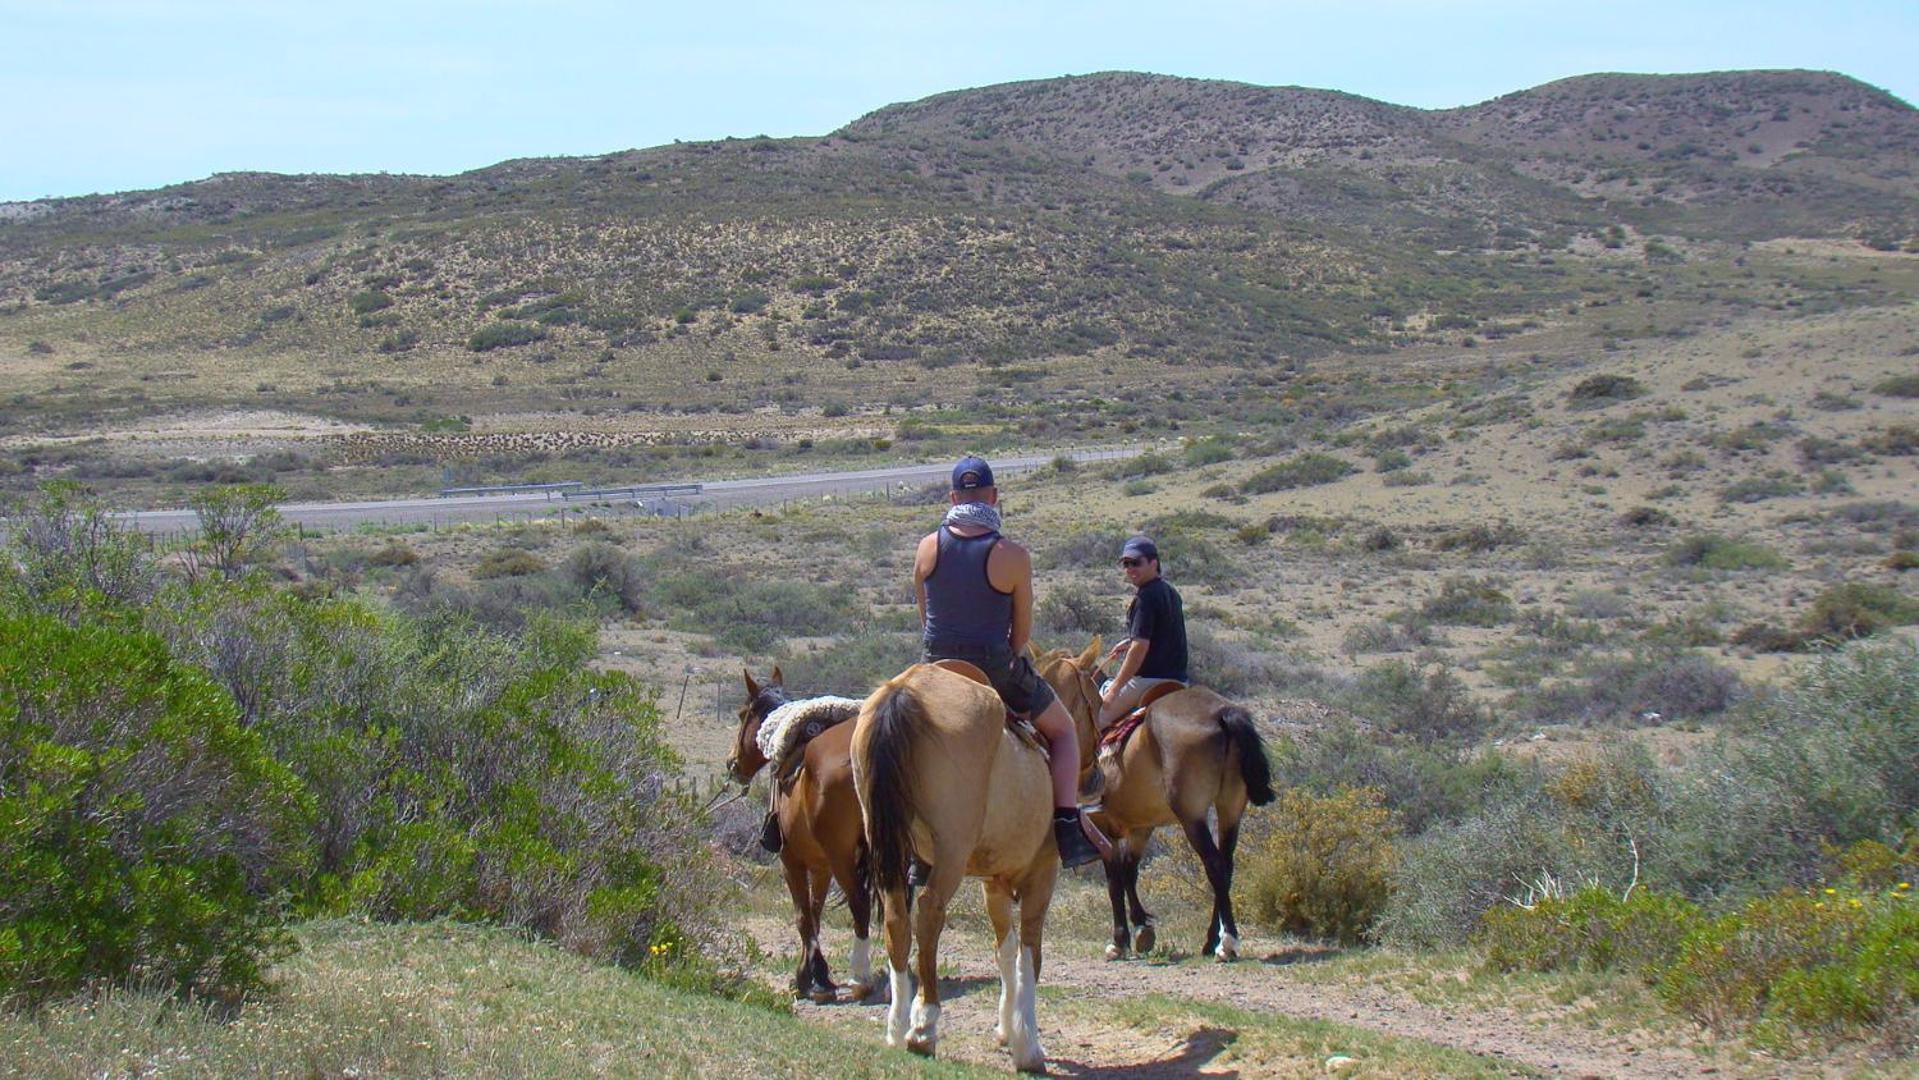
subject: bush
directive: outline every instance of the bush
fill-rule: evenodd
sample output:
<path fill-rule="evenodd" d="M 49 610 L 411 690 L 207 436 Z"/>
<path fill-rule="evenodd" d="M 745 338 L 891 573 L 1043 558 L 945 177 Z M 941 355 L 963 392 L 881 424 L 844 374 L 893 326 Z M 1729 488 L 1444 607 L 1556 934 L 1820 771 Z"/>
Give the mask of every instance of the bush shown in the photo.
<path fill-rule="evenodd" d="M 869 630 L 849 638 L 837 641 L 825 648 L 802 651 L 786 650 L 779 655 L 778 662 L 783 669 L 786 684 L 794 693 L 804 695 L 835 694 L 862 699 L 882 682 L 900 673 L 919 660 L 919 642 L 911 635 L 895 631 Z"/>
<path fill-rule="evenodd" d="M 482 580 L 506 577 L 519 577 L 537 574 L 545 570 L 545 563 L 531 552 L 517 548 L 510 548 L 491 553 L 483 558 L 474 571 L 474 577 Z"/>
<path fill-rule="evenodd" d="M 348 303 L 349 309 L 356 315 L 368 315 L 392 307 L 394 302 L 390 296 L 384 292 L 376 289 L 359 292 L 350 297 Z"/>
<path fill-rule="evenodd" d="M 1424 672 L 1417 666 L 1393 660 L 1366 669 L 1359 678 L 1351 696 L 1353 710 L 1387 729 L 1426 744 L 1453 739 L 1471 740 L 1481 734 L 1490 720 L 1484 709 L 1476 705 L 1468 688 L 1447 668 L 1441 665 Z"/>
<path fill-rule="evenodd" d="M 545 339 L 548 333 L 543 327 L 514 322 L 494 322 L 476 330 L 468 339 L 467 348 L 473 352 L 484 352 L 506 347 L 520 346 Z"/>
<path fill-rule="evenodd" d="M 35 1003 L 99 980 L 150 982 L 228 1001 L 260 988 L 265 967 L 287 942 L 276 923 L 277 899 L 297 848 L 294 828 L 306 803 L 297 780 L 266 753 L 257 734 L 242 728 L 233 700 L 203 673 L 176 661 L 157 634 L 85 618 L 77 626 L 11 605 L 0 613 L 0 996 Z"/>
<path fill-rule="evenodd" d="M 1597 407 L 1638 398 L 1648 393 L 1645 387 L 1639 380 L 1631 377 L 1609 374 L 1600 374 L 1587 377 L 1574 386 L 1568 395 L 1569 402 L 1575 406 Z"/>
<path fill-rule="evenodd" d="M 1719 497 L 1722 502 L 1729 503 L 1746 504 L 1799 494 L 1805 492 L 1805 483 L 1794 476 L 1776 473 L 1767 476 L 1753 477 L 1735 482 L 1721 489 Z"/>
<path fill-rule="evenodd" d="M 1671 720 L 1708 718 L 1725 712 L 1745 696 L 1745 688 L 1736 673 L 1704 655 L 1680 649 L 1654 649 L 1620 657 L 1598 658 L 1581 666 L 1578 681 L 1547 684 L 1516 695 L 1509 704 L 1515 714 L 1529 720 L 1587 724 L 1655 719 Z"/>
<path fill-rule="evenodd" d="M 1620 970 L 1637 973 L 1653 973 L 1666 966 L 1679 952 L 1683 941 L 1703 922 L 1698 907 L 1681 897 L 1642 888 L 1622 898 L 1604 888 L 1589 885 L 1568 896 L 1543 896 L 1527 907 L 1508 903 L 1489 910 L 1474 941 L 1485 950 L 1487 965 L 1501 971 Z"/>
<path fill-rule="evenodd" d="M 1040 628 L 1050 633 L 1085 635 L 1112 635 L 1121 629 L 1118 616 L 1119 607 L 1116 601 L 1098 596 L 1082 585 L 1072 584 L 1052 589 L 1035 605 L 1035 620 Z"/>
<path fill-rule="evenodd" d="M 1333 483 L 1357 471 L 1350 463 L 1339 457 L 1315 452 L 1307 452 L 1257 472 L 1241 483 L 1240 491 L 1250 495 Z"/>
<path fill-rule="evenodd" d="M 392 540 L 385 547 L 369 556 L 368 561 L 371 565 L 379 567 L 402 567 L 416 565 L 419 561 L 418 552 L 403 541 Z"/>
<path fill-rule="evenodd" d="M 1421 616 L 1430 621 L 1444 624 L 1486 627 L 1498 626 L 1510 620 L 1513 608 L 1510 598 L 1488 580 L 1455 577 L 1446 579 L 1437 595 L 1428 599 L 1420 609 Z"/>
<path fill-rule="evenodd" d="M 1919 398 L 1919 373 L 1891 376 L 1874 385 L 1874 392 L 1884 395 L 1905 398 Z"/>
<path fill-rule="evenodd" d="M 1376 789 L 1342 790 L 1326 798 L 1296 789 L 1283 791 L 1277 804 L 1268 811 L 1238 864 L 1250 917 L 1278 931 L 1352 945 L 1368 938 L 1387 901 L 1398 859 L 1393 818 Z"/>
<path fill-rule="evenodd" d="M 1783 557 L 1761 544 L 1734 540 L 1710 533 L 1682 537 L 1667 549 L 1663 559 L 1668 565 L 1678 567 L 1698 567 L 1710 570 L 1730 571 L 1784 568 L 1787 564 Z"/>
<path fill-rule="evenodd" d="M 1844 582 L 1828 589 L 1816 598 L 1803 619 L 1802 628 L 1807 636 L 1837 642 L 1866 637 L 1892 626 L 1919 622 L 1919 604 L 1905 597 L 1896 589 L 1864 582 Z"/>
<path fill-rule="evenodd" d="M 591 542 L 575 550 L 564 563 L 564 572 L 568 579 L 589 601 L 604 598 L 629 614 L 641 612 L 646 575 L 639 561 L 613 544 L 602 542 Z"/>

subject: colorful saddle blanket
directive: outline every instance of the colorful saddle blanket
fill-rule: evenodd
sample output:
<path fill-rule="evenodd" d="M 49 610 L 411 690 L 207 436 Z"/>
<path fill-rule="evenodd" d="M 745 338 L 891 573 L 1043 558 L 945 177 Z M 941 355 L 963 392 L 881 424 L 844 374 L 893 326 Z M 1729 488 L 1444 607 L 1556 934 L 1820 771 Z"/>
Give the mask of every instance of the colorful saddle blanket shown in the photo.
<path fill-rule="evenodd" d="M 1102 756 L 1120 753 L 1131 736 L 1144 721 L 1150 706 L 1165 696 L 1186 688 L 1182 683 L 1167 682 L 1155 685 L 1144 693 L 1139 705 L 1131 712 L 1117 721 L 1102 734 L 1100 740 L 1100 752 Z"/>

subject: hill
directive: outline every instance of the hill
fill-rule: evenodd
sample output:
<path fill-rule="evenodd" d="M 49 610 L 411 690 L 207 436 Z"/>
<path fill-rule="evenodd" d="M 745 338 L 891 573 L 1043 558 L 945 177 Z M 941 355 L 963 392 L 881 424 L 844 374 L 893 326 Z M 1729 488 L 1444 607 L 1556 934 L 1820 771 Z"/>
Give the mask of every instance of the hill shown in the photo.
<path fill-rule="evenodd" d="M 557 424 L 551 414 L 596 415 L 673 439 L 753 437 L 728 420 L 729 435 L 688 436 L 686 416 L 778 414 L 855 418 L 817 431 L 869 431 L 886 408 L 966 408 L 1007 438 L 1113 437 L 1141 418 L 1111 397 L 1162 396 L 1170 372 L 1199 415 L 1250 425 L 1276 407 L 1290 382 L 1329 353 L 1369 354 L 1582 326 L 1587 308 L 1654 298 L 1661 333 L 1770 303 L 1820 310 L 1900 301 L 1899 287 L 1868 276 L 1838 284 L 1808 265 L 1736 265 L 1757 240 L 1808 236 L 1895 250 L 1919 236 L 1918 119 L 1910 106 L 1843 76 L 1799 71 L 1680 76 L 1588 75 L 1451 111 L 1425 112 L 1333 92 L 1115 73 L 966 90 L 882 109 L 822 138 L 721 140 L 581 158 L 517 160 L 454 177 L 221 175 L 160 190 L 0 206 L 0 361 L 11 382 L 0 431 L 16 445 L 201 410 L 270 410 L 364 425 Z M 0 468 L 0 482 L 24 483 L 47 471 L 35 459 Z"/>

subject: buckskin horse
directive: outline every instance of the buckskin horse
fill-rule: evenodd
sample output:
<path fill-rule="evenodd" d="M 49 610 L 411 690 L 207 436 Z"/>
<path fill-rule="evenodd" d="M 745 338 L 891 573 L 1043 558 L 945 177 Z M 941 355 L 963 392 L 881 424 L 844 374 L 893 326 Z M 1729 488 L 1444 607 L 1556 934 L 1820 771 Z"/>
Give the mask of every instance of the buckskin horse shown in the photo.
<path fill-rule="evenodd" d="M 872 872 L 881 897 L 892 997 L 886 1028 L 887 1043 L 930 1056 L 936 1052 L 940 1008 L 938 950 L 948 904 L 966 875 L 982 878 L 1001 977 L 998 1036 L 1021 1071 L 1041 1071 L 1046 1066 L 1036 1021 L 1036 985 L 1041 965 L 1044 922 L 1059 871 L 1048 764 L 1036 743 L 1009 730 L 1002 700 L 989 685 L 940 666 L 919 663 L 883 685 L 864 701 L 852 733 L 853 771 L 870 844 Z M 907 871 L 915 854 L 931 864 L 930 877 L 914 913 Z M 919 946 L 917 992 L 908 965 L 915 932 Z"/>
<path fill-rule="evenodd" d="M 1063 649 L 1037 657 L 1036 667 L 1061 698 L 1079 731 L 1083 779 L 1092 768 L 1102 768 L 1106 785 L 1094 821 L 1113 841 L 1113 854 L 1104 862 L 1113 914 L 1114 938 L 1105 953 L 1110 960 L 1150 951 L 1154 943 L 1154 919 L 1138 898 L 1139 861 L 1155 828 L 1177 823 L 1203 866 L 1214 901 L 1202 953 L 1226 962 L 1238 958 L 1238 930 L 1230 896 L 1239 826 L 1248 803 L 1263 806 L 1275 799 L 1264 744 L 1247 710 L 1202 687 L 1181 688 L 1150 703 L 1144 721 L 1129 736 L 1112 767 L 1099 765 L 1100 740 L 1095 727 L 1100 701 L 1094 674 L 1102 643 L 1097 639 L 1078 657 Z M 1208 810 L 1216 815 L 1218 838 L 1207 829 Z"/>
<path fill-rule="evenodd" d="M 774 812 L 781 833 L 780 860 L 797 919 L 802 958 L 795 979 L 795 992 L 821 1004 L 835 1000 L 837 995 L 820 942 L 821 921 L 831 882 L 837 882 L 850 910 L 854 928 L 849 995 L 855 1001 L 867 999 L 873 989 L 869 937 L 872 901 L 860 807 L 855 791 L 850 759 L 853 724 L 845 722 L 829 725 L 806 741 L 790 777 L 775 779 Z M 784 688 L 781 670 L 777 666 L 764 686 L 745 673 L 748 702 L 739 710 L 740 724 L 733 753 L 725 765 L 734 780 L 746 785 L 769 762 L 760 742 L 762 727 L 783 706 L 797 705 Z"/>

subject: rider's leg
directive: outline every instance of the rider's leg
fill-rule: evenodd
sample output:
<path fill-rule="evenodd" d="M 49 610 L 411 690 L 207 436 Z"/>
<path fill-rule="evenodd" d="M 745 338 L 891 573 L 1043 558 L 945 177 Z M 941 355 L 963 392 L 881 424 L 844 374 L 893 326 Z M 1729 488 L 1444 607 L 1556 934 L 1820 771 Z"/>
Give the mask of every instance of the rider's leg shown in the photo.
<path fill-rule="evenodd" d="M 1129 680 L 1118 690 L 1110 701 L 1102 702 L 1096 725 L 1103 731 L 1135 709 L 1146 688 L 1136 676 Z"/>
<path fill-rule="evenodd" d="M 1071 717 L 1055 697 L 1034 719 L 1034 725 L 1047 741 L 1050 753 L 1050 767 L 1055 809 L 1072 809 L 1077 807 L 1079 752 L 1077 736 Z"/>

